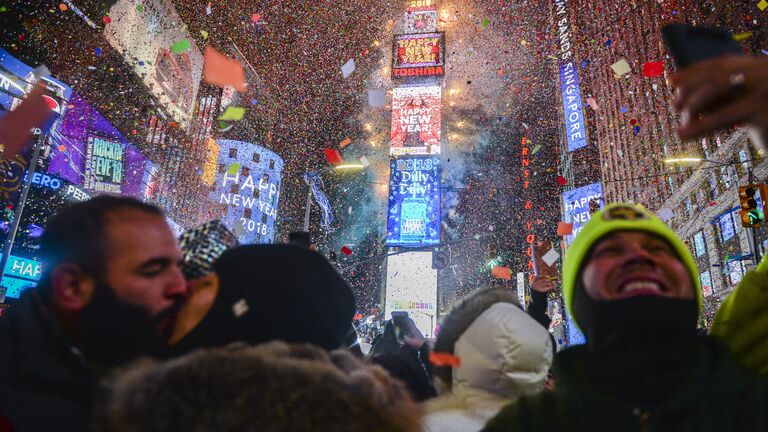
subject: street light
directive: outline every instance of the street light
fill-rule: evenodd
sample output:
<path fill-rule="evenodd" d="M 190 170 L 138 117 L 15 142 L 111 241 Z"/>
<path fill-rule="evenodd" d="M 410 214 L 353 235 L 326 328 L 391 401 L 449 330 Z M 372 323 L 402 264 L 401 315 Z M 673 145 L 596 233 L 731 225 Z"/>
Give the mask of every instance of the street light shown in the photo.
<path fill-rule="evenodd" d="M 360 164 L 348 163 L 350 164 L 342 164 L 336 165 L 332 168 L 337 171 L 351 170 L 358 169 L 364 169 L 366 165 Z"/>

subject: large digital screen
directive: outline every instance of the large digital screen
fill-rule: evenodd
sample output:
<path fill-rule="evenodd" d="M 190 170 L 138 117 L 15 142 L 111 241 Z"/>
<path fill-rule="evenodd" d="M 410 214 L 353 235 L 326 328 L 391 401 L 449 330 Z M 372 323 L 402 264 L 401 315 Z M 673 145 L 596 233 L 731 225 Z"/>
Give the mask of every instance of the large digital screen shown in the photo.
<path fill-rule="evenodd" d="M 123 145 L 117 142 L 113 142 L 96 136 L 90 136 L 88 140 L 86 153 L 85 172 L 85 181 L 84 186 L 86 189 L 101 192 L 120 193 L 123 177 Z"/>
<path fill-rule="evenodd" d="M 406 311 L 414 321 L 417 327 L 427 339 L 434 336 L 434 330 L 437 323 L 437 270 L 432 269 L 432 251 L 418 252 L 414 251 L 388 256 L 387 261 L 387 280 L 385 302 L 385 318 L 390 320 L 392 311 Z"/>
<path fill-rule="evenodd" d="M 125 60 L 133 65 L 136 74 L 140 76 L 149 90 L 180 124 L 186 127 L 192 116 L 202 75 L 203 57 L 194 39 L 190 34 L 177 12 L 171 0 L 144 0 L 140 9 L 134 0 L 117 0 L 110 9 L 111 22 L 105 26 L 104 34 L 106 39 L 118 52 L 125 53 Z"/>
<path fill-rule="evenodd" d="M 445 50 L 444 33 L 440 32 L 426 33 L 395 35 L 393 46 L 393 63 L 392 72 L 393 78 L 416 77 L 435 77 L 444 76 Z"/>
<path fill-rule="evenodd" d="M 390 155 L 417 154 L 439 154 L 441 137 L 441 88 L 437 86 L 429 86 L 427 87 L 399 87 L 394 89 L 392 100 L 392 110 L 390 140 Z"/>
<path fill-rule="evenodd" d="M 440 158 L 435 156 L 406 156 L 390 160 L 390 174 L 387 227 L 387 238 L 386 242 L 388 246 L 399 246 L 412 247 L 436 244 L 440 242 Z"/>
<path fill-rule="evenodd" d="M 209 201 L 226 206 L 226 214 L 221 220 L 237 237 L 240 244 L 272 243 L 275 235 L 275 224 L 279 199 L 283 161 L 277 154 L 263 147 L 247 142 L 219 139 L 217 143 L 219 147 L 218 162 L 216 172 L 215 190 L 209 194 Z"/>
<path fill-rule="evenodd" d="M 72 94 L 66 113 L 62 120 L 60 129 L 53 132 L 50 137 L 51 147 L 47 172 L 74 184 L 84 186 L 90 190 L 115 193 L 144 199 L 145 188 L 144 176 L 149 161 L 138 149 L 97 110 L 76 93 Z M 90 145 L 99 144 L 99 149 L 92 148 L 91 158 L 87 155 Z M 97 177 L 102 184 L 98 187 L 92 187 Z M 121 182 L 118 186 L 117 177 L 121 177 Z M 90 175 L 86 177 L 86 170 L 90 170 Z M 115 160 L 121 155 L 122 161 Z"/>
<path fill-rule="evenodd" d="M 409 10 L 406 14 L 405 19 L 406 33 L 412 33 L 437 32 L 437 21 L 438 19 L 437 10 L 426 8 L 423 10 Z"/>
<path fill-rule="evenodd" d="M 39 240 L 49 219 L 60 210 L 72 203 L 84 201 L 90 199 L 90 195 L 81 188 L 65 180 L 43 172 L 35 172 L 31 178 L 31 184 L 9 260 L 6 265 L 6 271 L 0 285 L 5 292 L 5 296 L 11 298 L 17 298 L 24 289 L 35 286 L 40 277 L 41 267 L 38 260 L 39 246 Z M 6 232 L 10 229 L 13 215 L 11 210 L 0 212 L 0 228 Z"/>
<path fill-rule="evenodd" d="M 573 224 L 573 233 L 566 237 L 566 243 L 570 245 L 576 236 L 590 219 L 589 204 L 591 200 L 595 200 L 599 203 L 601 210 L 604 206 L 602 183 L 594 183 L 575 189 L 569 191 L 563 192 L 563 204 L 565 216 L 564 221 Z"/>

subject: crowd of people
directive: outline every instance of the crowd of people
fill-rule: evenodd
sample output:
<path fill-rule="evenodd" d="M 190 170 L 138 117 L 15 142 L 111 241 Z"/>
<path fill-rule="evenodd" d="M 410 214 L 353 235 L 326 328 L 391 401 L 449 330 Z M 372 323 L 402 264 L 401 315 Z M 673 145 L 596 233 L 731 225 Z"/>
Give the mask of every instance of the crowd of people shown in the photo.
<path fill-rule="evenodd" d="M 302 245 L 238 245 L 235 237 L 216 221 L 186 232 L 178 242 L 158 208 L 129 198 L 100 196 L 65 209 L 50 221 L 40 241 L 44 270 L 38 288 L 27 290 L 0 320 L 0 431 L 359 431 L 580 431 L 653 430 L 742 431 L 768 430 L 768 345 L 764 309 L 768 302 L 768 260 L 746 275 L 718 312 L 710 335 L 700 335 L 696 327 L 703 301 L 696 263 L 683 241 L 656 216 L 635 204 L 612 204 L 593 214 L 568 250 L 563 266 L 561 287 L 570 314 L 586 336 L 587 343 L 556 353 L 542 302 L 557 284 L 546 278 L 533 279 L 533 302 L 526 313 L 508 289 L 480 287 L 448 312 L 435 342 L 426 340 L 410 319 L 390 320 L 367 354 L 362 353 L 354 327 L 355 301 L 351 288 L 322 255 Z M 768 130 L 766 60 L 746 57 L 737 61 L 714 60 L 674 78 L 681 91 L 676 107 L 688 114 L 680 135 L 691 136 L 739 123 L 749 123 L 763 138 Z M 712 110 L 728 93 L 730 106 Z M 740 73 L 737 83 L 726 78 Z"/>

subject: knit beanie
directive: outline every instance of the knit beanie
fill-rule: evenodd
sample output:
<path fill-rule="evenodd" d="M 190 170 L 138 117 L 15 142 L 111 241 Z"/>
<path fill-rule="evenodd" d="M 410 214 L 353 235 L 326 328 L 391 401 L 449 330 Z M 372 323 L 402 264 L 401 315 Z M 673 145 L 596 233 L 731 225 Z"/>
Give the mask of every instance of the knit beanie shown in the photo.
<path fill-rule="evenodd" d="M 591 218 L 577 234 L 566 254 L 563 266 L 563 281 L 562 286 L 565 302 L 569 313 L 578 325 L 578 318 L 574 313 L 574 291 L 581 285 L 580 281 L 585 262 L 595 244 L 607 235 L 620 231 L 638 231 L 650 233 L 666 240 L 689 271 L 696 297 L 699 313 L 701 314 L 703 301 L 698 270 L 695 260 L 686 246 L 677 235 L 657 216 L 641 207 L 632 204 L 616 203 L 607 206 L 602 210 L 593 214 Z"/>

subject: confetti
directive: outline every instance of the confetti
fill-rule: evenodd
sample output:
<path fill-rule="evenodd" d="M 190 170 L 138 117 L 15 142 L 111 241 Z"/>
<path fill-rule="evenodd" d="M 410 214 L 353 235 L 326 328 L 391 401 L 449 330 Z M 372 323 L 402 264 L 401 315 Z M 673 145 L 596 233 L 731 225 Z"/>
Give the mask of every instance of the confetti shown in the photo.
<path fill-rule="evenodd" d="M 171 47 L 172 52 L 178 54 L 189 50 L 193 47 L 192 46 L 188 39 L 183 39 L 173 44 Z"/>
<path fill-rule="evenodd" d="M 448 366 L 457 368 L 461 366 L 461 360 L 459 357 L 449 353 L 443 352 L 431 352 L 429 355 L 429 362 L 435 366 L 442 367 Z"/>
<path fill-rule="evenodd" d="M 386 95 L 384 90 L 376 89 L 368 89 L 368 102 L 370 107 L 375 108 L 384 108 L 386 105 Z"/>
<path fill-rule="evenodd" d="M 344 255 L 348 256 L 352 255 L 353 251 L 347 246 L 343 246 L 340 250 Z"/>
<path fill-rule="evenodd" d="M 41 128 L 54 114 L 44 96 L 45 92 L 45 88 L 39 85 L 34 87 L 18 107 L 11 111 L 0 117 L 0 143 L 3 147 L 3 152 L 6 159 L 7 159 L 20 153 L 24 147 L 31 143 L 33 136 L 32 129 L 37 128 Z"/>
<path fill-rule="evenodd" d="M 135 8 L 136 11 L 140 13 L 142 13 L 144 10 L 144 6 L 141 4 L 137 4 Z"/>
<path fill-rule="evenodd" d="M 225 112 L 217 119 L 223 121 L 238 121 L 244 117 L 246 109 L 242 107 L 230 106 L 225 109 Z"/>
<path fill-rule="evenodd" d="M 330 149 L 323 149 L 323 151 L 329 163 L 335 165 L 343 163 L 343 159 L 338 150 Z"/>
<path fill-rule="evenodd" d="M 339 143 L 340 149 L 342 149 L 351 143 L 353 141 L 349 138 L 346 138 Z"/>
<path fill-rule="evenodd" d="M 359 159 L 359 160 L 364 167 L 366 168 L 370 166 L 370 163 L 367 157 L 365 156 L 361 156 Z"/>
<path fill-rule="evenodd" d="M 496 278 L 500 279 L 511 280 L 511 270 L 507 267 L 499 266 L 495 266 L 491 271 L 492 275 Z"/>
<path fill-rule="evenodd" d="M 573 224 L 571 223 L 563 222 L 559 222 L 558 224 L 557 231 L 557 235 L 560 236 L 564 236 L 569 235 L 573 233 Z"/>
<path fill-rule="evenodd" d="M 341 67 L 341 71 L 343 76 L 345 79 L 347 78 L 354 72 L 356 68 L 354 59 L 350 59 Z"/>
<path fill-rule="evenodd" d="M 204 60 L 203 77 L 208 83 L 222 87 L 231 86 L 243 93 L 246 88 L 245 73 L 242 66 L 236 61 L 228 58 L 209 47 L 205 47 Z"/>
<path fill-rule="evenodd" d="M 631 72 L 631 68 L 625 59 L 621 59 L 610 66 L 614 72 L 615 76 L 620 77 Z"/>
<path fill-rule="evenodd" d="M 650 78 L 660 77 L 663 75 L 664 67 L 664 62 L 656 61 L 654 62 L 648 62 L 643 64 L 643 68 L 642 70 L 643 76 Z"/>
<path fill-rule="evenodd" d="M 60 3 L 59 5 L 59 9 L 63 12 L 67 11 L 68 10 L 68 6 L 64 3 Z"/>

